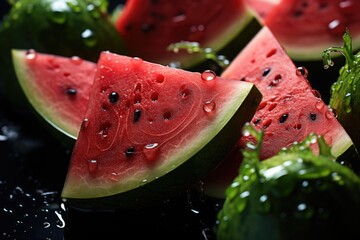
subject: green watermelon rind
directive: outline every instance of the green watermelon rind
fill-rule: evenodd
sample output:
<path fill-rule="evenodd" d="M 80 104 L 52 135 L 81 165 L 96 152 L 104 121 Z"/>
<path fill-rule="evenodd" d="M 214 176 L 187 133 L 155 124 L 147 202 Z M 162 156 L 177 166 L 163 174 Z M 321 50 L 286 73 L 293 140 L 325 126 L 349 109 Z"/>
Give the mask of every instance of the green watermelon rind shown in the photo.
<path fill-rule="evenodd" d="M 231 149 L 241 135 L 241 129 L 245 122 L 249 121 L 255 112 L 261 98 L 261 92 L 252 84 L 241 82 L 238 89 L 234 89 L 234 93 L 229 95 L 226 106 L 228 107 L 221 109 L 212 125 L 204 129 L 185 146 L 181 148 L 174 148 L 173 152 L 169 153 L 169 157 L 165 164 L 141 176 L 137 175 L 130 179 L 123 185 L 115 185 L 112 189 L 105 190 L 103 185 L 94 186 L 90 183 L 84 182 L 80 183 L 74 179 L 66 179 L 61 196 L 71 206 L 87 209 L 137 208 L 157 203 L 162 199 L 164 199 L 190 187 L 211 171 Z M 141 180 L 147 179 L 146 183 Z"/>

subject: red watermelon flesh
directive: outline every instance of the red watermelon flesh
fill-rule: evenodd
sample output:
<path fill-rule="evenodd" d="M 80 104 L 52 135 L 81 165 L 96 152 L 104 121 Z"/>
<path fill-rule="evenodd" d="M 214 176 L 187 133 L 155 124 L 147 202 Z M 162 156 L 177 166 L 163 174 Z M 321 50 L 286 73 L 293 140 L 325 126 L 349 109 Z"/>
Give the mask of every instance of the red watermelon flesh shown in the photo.
<path fill-rule="evenodd" d="M 262 22 L 262 20 L 266 18 L 266 17 L 271 11 L 275 6 L 281 2 L 281 0 L 245 0 L 246 5 L 253 11 L 255 12 L 255 14 L 260 22 Z"/>
<path fill-rule="evenodd" d="M 123 9 L 116 20 L 115 24 L 126 46 L 129 55 L 135 57 L 139 57 L 145 60 L 164 64 L 168 64 L 172 62 L 181 62 L 182 68 L 186 68 L 195 64 L 203 59 L 203 54 L 190 54 L 183 52 L 175 53 L 167 50 L 168 46 L 173 43 L 184 41 L 196 42 L 205 47 L 209 47 L 216 52 L 220 50 L 240 33 L 253 17 L 247 10 L 242 0 L 228 0 L 224 1 L 212 0 L 205 1 L 201 0 L 174 0 L 170 1 L 166 0 L 127 0 Z"/>
<path fill-rule="evenodd" d="M 354 49 L 359 49 L 360 45 L 360 14 L 357 13 L 360 8 L 360 1 L 355 0 L 281 0 L 266 16 L 263 20 L 263 24 L 270 28 L 273 33 L 284 47 L 292 58 L 297 60 L 322 59 L 322 52 L 330 46 L 338 46 L 342 44 L 342 36 L 345 32 L 345 29 L 348 28 L 353 37 Z"/>
<path fill-rule="evenodd" d="M 71 138 L 76 139 L 84 116 L 89 98 L 90 91 L 96 71 L 96 63 L 84 60 L 76 56 L 72 57 L 64 57 L 56 55 L 41 53 L 31 50 L 17 50 L 13 49 L 12 54 L 15 72 L 21 87 L 31 105 L 41 117 L 54 127 Z"/>
<path fill-rule="evenodd" d="M 118 55 L 108 52 L 103 52 L 98 62 L 98 69 L 90 97 L 88 109 L 74 149 L 67 177 L 62 194 L 69 202 L 90 199 L 100 204 L 108 196 L 116 195 L 122 199 L 115 203 L 127 206 L 150 200 L 154 195 L 163 197 L 177 189 L 189 185 L 215 167 L 236 142 L 241 133 L 241 122 L 249 121 L 255 112 L 261 97 L 260 93 L 252 83 L 222 80 L 210 71 L 196 73 L 148 62 L 141 59 Z"/>
<path fill-rule="evenodd" d="M 325 140 L 332 148 L 332 154 L 337 157 L 352 145 L 351 140 L 336 118 L 333 111 L 327 107 L 316 90 L 312 88 L 306 77 L 308 73 L 306 68 L 301 67 L 297 68 L 268 28 L 264 27 L 252 41 L 238 55 L 228 68 L 220 76 L 227 79 L 241 79 L 255 84 L 263 94 L 263 98 L 251 122 L 256 129 L 264 129 L 265 133 L 260 154 L 261 160 L 266 159 L 276 154 L 281 148 L 290 146 L 293 142 L 300 142 L 312 132 L 324 136 Z M 254 140 L 244 136 L 239 139 L 237 147 L 233 150 L 225 160 L 205 181 L 204 188 L 208 195 L 223 197 L 225 189 L 237 175 L 242 156 L 240 150 L 249 141 Z"/>

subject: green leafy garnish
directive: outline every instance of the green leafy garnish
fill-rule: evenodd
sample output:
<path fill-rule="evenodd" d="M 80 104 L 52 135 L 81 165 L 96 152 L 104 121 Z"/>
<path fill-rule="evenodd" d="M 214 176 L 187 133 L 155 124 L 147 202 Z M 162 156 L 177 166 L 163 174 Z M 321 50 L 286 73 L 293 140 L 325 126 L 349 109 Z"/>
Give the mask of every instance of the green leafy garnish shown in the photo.
<path fill-rule="evenodd" d="M 214 61 L 217 65 L 224 69 L 230 64 L 230 61 L 223 55 L 218 55 L 210 48 L 202 48 L 198 42 L 182 41 L 179 42 L 173 43 L 168 46 L 167 50 L 176 53 L 180 51 L 181 50 L 185 50 L 190 54 L 198 53 L 203 54 L 203 55 L 205 59 Z"/>
<path fill-rule="evenodd" d="M 330 47 L 323 52 L 323 57 L 324 67 L 327 68 L 333 65 L 333 61 L 331 59 L 331 53 L 339 52 L 344 56 L 346 61 L 344 66 L 340 68 L 338 80 L 332 84 L 330 91 L 330 102 L 329 100 L 330 107 L 336 110 L 338 114 L 338 119 L 350 136 L 358 152 L 360 148 L 360 70 L 360 52 L 354 55 L 352 47 L 352 39 L 349 30 L 347 29 L 343 36 L 344 45 L 341 47 Z"/>

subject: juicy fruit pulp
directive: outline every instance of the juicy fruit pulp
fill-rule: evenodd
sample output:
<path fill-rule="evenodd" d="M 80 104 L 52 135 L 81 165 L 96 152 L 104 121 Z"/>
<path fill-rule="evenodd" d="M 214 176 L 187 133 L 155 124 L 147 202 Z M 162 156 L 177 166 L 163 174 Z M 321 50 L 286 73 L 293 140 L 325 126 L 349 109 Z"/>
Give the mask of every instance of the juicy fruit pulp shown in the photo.
<path fill-rule="evenodd" d="M 251 134 L 255 136 L 258 146 L 249 143 L 248 148 L 244 149 L 244 160 L 241 166 L 239 174 L 227 189 L 225 202 L 218 215 L 219 224 L 217 230 L 217 236 L 219 240 L 234 239 L 350 239 L 357 233 L 357 224 L 360 215 L 360 178 L 350 169 L 335 162 L 329 148 L 321 136 L 310 134 L 302 143 L 296 143 L 288 148 L 281 151 L 275 156 L 260 162 L 259 157 L 262 134 L 251 128 L 244 130 L 244 134 Z M 310 146 L 316 144 L 319 149 L 319 154 L 313 153 Z"/>
<path fill-rule="evenodd" d="M 222 80 L 210 71 L 198 73 L 172 68 L 144 61 L 140 59 L 117 55 L 109 52 L 103 52 L 100 57 L 88 107 L 73 153 L 62 195 L 70 203 L 86 207 L 92 204 L 107 208 L 139 206 L 150 203 L 152 199 L 163 198 L 189 186 L 212 170 L 231 148 L 241 133 L 242 124 L 250 120 L 261 98 L 261 94 L 253 84 L 243 82 Z"/>
<path fill-rule="evenodd" d="M 167 50 L 168 45 L 182 41 L 199 43 L 202 46 L 210 48 L 216 52 L 222 49 L 239 35 L 246 37 L 245 34 L 240 34 L 253 19 L 249 12 L 246 9 L 242 0 L 236 0 L 220 1 L 216 0 L 206 1 L 193 0 L 189 1 L 178 0 L 172 1 L 162 0 L 158 1 L 144 0 L 128 0 L 125 5 L 115 24 L 122 38 L 127 46 L 129 54 L 134 57 L 140 57 L 145 60 L 164 64 L 168 64 L 172 62 L 180 63 L 182 68 L 189 68 L 203 60 L 202 54 L 188 54 L 183 52 L 175 53 Z"/>
<path fill-rule="evenodd" d="M 78 57 L 70 57 L 70 58 L 49 54 L 40 53 L 33 50 L 12 50 L 13 62 L 18 81 L 27 99 L 38 114 L 50 124 L 61 132 L 73 139 L 76 139 L 85 113 L 89 98 L 90 91 L 96 71 L 96 64 L 92 62 L 84 60 Z"/>
<path fill-rule="evenodd" d="M 3 92 L 7 99 L 19 113 L 26 112 L 27 108 L 24 105 L 26 99 L 16 79 L 11 60 L 11 49 L 33 49 L 39 52 L 52 54 L 70 57 L 77 56 L 90 61 L 96 62 L 101 51 L 106 50 L 120 53 L 124 52 L 121 38 L 104 10 L 104 1 L 92 0 L 81 1 L 77 0 L 18 0 L 13 5 L 9 13 L 4 19 L 0 28 L 0 50 L 2 54 L 0 56 L 0 75 L 3 81 L 4 87 Z"/>
<path fill-rule="evenodd" d="M 340 52 L 346 57 L 346 63 L 341 69 L 337 81 L 332 84 L 331 89 L 330 106 L 337 110 L 339 123 L 340 122 L 348 132 L 357 150 L 360 151 L 360 95 L 360 51 L 355 56 L 352 51 L 352 41 L 349 30 L 343 36 L 344 43 L 343 47 L 331 47 L 324 51 L 324 63 L 326 68 L 332 65 L 333 63 L 330 57 L 330 53 L 335 52 Z"/>
<path fill-rule="evenodd" d="M 311 132 L 324 136 L 326 141 L 332 148 L 333 155 L 337 157 L 347 150 L 352 144 L 351 140 L 336 118 L 333 111 L 326 106 L 318 92 L 312 88 L 307 79 L 308 71 L 303 67 L 297 68 L 268 28 L 264 27 L 258 34 L 243 50 L 225 71 L 220 75 L 226 79 L 241 79 L 255 84 L 263 94 L 263 98 L 251 122 L 258 129 L 265 129 L 265 134 L 261 149 L 260 158 L 265 159 L 275 155 L 282 147 L 286 147 L 294 142 L 302 141 Z M 212 175 L 208 177 L 204 186 L 208 185 L 208 194 L 223 197 L 224 189 L 236 175 L 242 156 L 239 151 L 251 138 L 245 136 L 239 139 L 238 145 Z"/>
<path fill-rule="evenodd" d="M 270 11 L 262 21 L 265 26 L 269 27 L 278 40 L 285 48 L 288 53 L 293 59 L 300 60 L 320 60 L 322 56 L 322 51 L 330 46 L 336 46 L 341 44 L 341 37 L 348 27 L 353 34 L 354 38 L 354 45 L 358 49 L 360 46 L 360 17 L 358 10 L 360 6 L 360 2 L 356 0 L 333 0 L 329 1 L 319 0 L 282 0 Z"/>

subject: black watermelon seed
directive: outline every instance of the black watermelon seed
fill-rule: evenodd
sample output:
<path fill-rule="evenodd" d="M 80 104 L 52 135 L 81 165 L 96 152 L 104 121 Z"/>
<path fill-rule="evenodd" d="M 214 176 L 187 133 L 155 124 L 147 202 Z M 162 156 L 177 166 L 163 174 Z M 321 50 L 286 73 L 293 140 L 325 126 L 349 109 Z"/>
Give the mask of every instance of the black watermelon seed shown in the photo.
<path fill-rule="evenodd" d="M 263 71 L 262 76 L 264 77 L 268 75 L 270 73 L 271 69 L 272 68 L 265 68 Z"/>
<path fill-rule="evenodd" d="M 141 110 L 139 109 L 135 109 L 134 114 L 134 122 L 138 122 L 141 116 Z"/>
<path fill-rule="evenodd" d="M 135 152 L 135 148 L 134 147 L 130 147 L 125 151 L 125 155 L 128 157 L 132 156 Z"/>
<path fill-rule="evenodd" d="M 258 118 L 253 122 L 255 126 L 256 125 L 261 121 L 261 118 Z"/>
<path fill-rule="evenodd" d="M 70 88 L 66 89 L 66 94 L 69 95 L 73 96 L 77 94 L 77 90 L 74 88 Z"/>
<path fill-rule="evenodd" d="M 314 113 L 310 113 L 310 119 L 313 121 L 315 121 L 317 117 L 318 116 Z"/>
<path fill-rule="evenodd" d="M 114 103 L 118 102 L 119 98 L 119 96 L 117 92 L 111 92 L 109 95 L 109 101 L 114 104 Z"/>
<path fill-rule="evenodd" d="M 288 118 L 288 114 L 284 114 L 280 117 L 279 121 L 280 123 L 284 123 L 287 119 Z"/>

